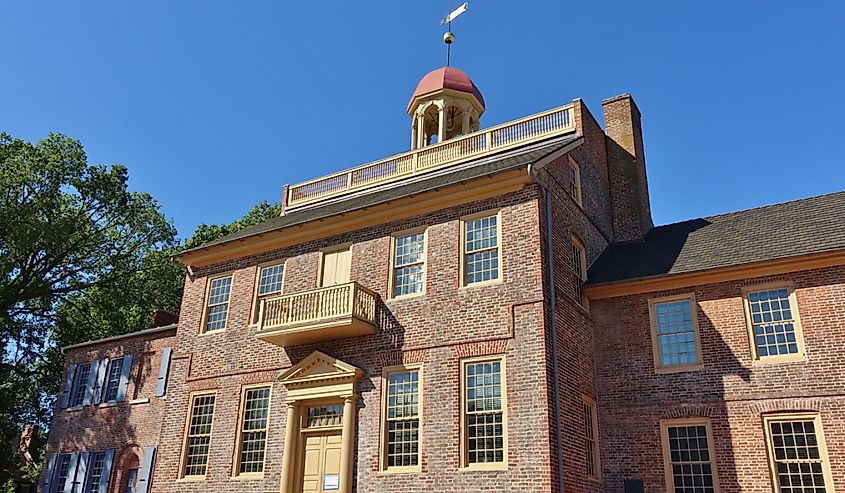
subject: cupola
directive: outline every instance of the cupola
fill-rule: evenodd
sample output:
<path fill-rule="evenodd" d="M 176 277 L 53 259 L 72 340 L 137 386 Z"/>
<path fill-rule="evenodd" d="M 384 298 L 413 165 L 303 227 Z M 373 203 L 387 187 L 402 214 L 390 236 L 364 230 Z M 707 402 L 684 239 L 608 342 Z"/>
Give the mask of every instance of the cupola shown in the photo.
<path fill-rule="evenodd" d="M 465 72 L 454 67 L 446 66 L 430 72 L 421 79 L 408 104 L 407 112 L 412 119 L 411 137 L 411 148 L 415 149 L 471 133 L 478 130 L 480 117 L 485 109 L 483 96 L 477 87 Z"/>

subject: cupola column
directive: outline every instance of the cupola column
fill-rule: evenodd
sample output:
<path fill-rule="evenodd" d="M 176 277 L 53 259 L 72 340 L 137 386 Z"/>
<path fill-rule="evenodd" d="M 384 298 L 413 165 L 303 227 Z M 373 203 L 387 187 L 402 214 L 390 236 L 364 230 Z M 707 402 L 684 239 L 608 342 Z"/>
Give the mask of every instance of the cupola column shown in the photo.
<path fill-rule="evenodd" d="M 447 108 L 445 102 L 438 105 L 438 143 L 443 143 L 446 139 L 446 114 Z"/>

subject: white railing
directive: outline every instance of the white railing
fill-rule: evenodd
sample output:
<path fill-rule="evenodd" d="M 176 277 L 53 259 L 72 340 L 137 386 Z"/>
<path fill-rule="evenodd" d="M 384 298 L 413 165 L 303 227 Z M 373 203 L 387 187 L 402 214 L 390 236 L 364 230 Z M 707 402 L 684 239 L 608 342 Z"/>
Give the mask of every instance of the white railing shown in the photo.
<path fill-rule="evenodd" d="M 259 330 L 289 326 L 300 326 L 344 317 L 357 318 L 375 325 L 376 297 L 375 293 L 354 282 L 343 284 L 262 300 L 259 309 Z"/>
<path fill-rule="evenodd" d="M 469 135 L 411 151 L 289 187 L 286 205 L 289 209 L 353 191 L 419 174 L 458 163 L 466 159 L 543 139 L 556 134 L 570 133 L 576 129 L 572 103 L 570 104 L 477 132 Z"/>

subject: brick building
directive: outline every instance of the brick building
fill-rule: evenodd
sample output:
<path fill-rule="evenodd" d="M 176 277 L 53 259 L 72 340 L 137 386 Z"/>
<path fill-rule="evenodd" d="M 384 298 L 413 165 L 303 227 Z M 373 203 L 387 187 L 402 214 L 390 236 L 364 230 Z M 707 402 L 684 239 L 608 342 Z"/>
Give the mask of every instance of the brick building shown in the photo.
<path fill-rule="evenodd" d="M 838 307 L 845 297 L 845 192 L 656 228 L 652 225 L 639 110 L 628 94 L 602 101 L 603 129 L 581 100 L 488 129 L 479 125 L 486 103 L 467 74 L 447 66 L 425 75 L 410 100 L 411 151 L 285 188 L 281 216 L 181 254 L 188 269 L 179 324 L 67 349 L 66 384 L 58 399 L 42 490 L 52 492 L 429 492 L 502 491 L 535 492 L 831 492 L 845 487 L 844 373 L 834 348 L 845 342 L 845 323 Z"/>

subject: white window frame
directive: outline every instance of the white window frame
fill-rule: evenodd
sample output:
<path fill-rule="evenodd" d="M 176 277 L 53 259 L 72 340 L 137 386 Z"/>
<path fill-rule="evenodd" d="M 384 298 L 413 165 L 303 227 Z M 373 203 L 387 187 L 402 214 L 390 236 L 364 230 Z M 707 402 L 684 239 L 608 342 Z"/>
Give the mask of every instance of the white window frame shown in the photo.
<path fill-rule="evenodd" d="M 503 230 L 502 209 L 494 209 L 462 217 L 460 221 L 460 273 L 460 287 L 467 287 L 484 286 L 503 282 L 504 274 L 504 249 L 502 240 L 503 234 Z M 496 247 L 468 252 L 466 238 L 468 223 L 479 219 L 489 218 L 487 217 L 496 217 L 497 230 Z M 484 281 L 467 282 L 467 256 L 473 254 L 494 249 L 497 251 L 498 270 L 496 278 Z"/>
<path fill-rule="evenodd" d="M 428 252 L 428 227 L 420 227 L 398 232 L 391 235 L 390 242 L 390 261 L 389 284 L 389 298 L 394 299 L 399 299 L 408 298 L 425 295 L 427 290 Z M 418 262 L 400 265 L 396 265 L 396 254 L 397 240 L 408 236 L 420 234 L 423 233 L 423 252 L 421 260 Z M 398 295 L 395 293 L 396 285 L 396 269 L 419 264 L 422 264 L 422 288 L 420 292 Z"/>
<path fill-rule="evenodd" d="M 424 426 L 423 389 L 423 365 L 418 363 L 391 366 L 383 369 L 382 377 L 381 429 L 382 437 L 380 444 L 380 472 L 385 473 L 417 473 L 422 471 L 423 451 L 423 430 Z M 388 466 L 387 457 L 388 419 L 387 415 L 389 392 L 389 378 L 392 373 L 418 372 L 417 389 L 417 414 L 416 418 L 419 422 L 417 439 L 418 443 L 417 447 L 418 461 L 416 466 Z"/>
<path fill-rule="evenodd" d="M 287 277 L 287 260 L 275 261 L 263 263 L 258 265 L 256 274 L 251 313 L 250 314 L 250 326 L 256 326 L 259 322 L 261 300 L 281 296 L 285 291 L 285 285 Z M 282 282 L 279 290 L 270 292 L 263 294 L 259 294 L 262 273 L 264 269 L 272 268 L 282 266 Z"/>
<path fill-rule="evenodd" d="M 507 470 L 509 466 L 509 442 L 507 380 L 506 354 L 465 358 L 460 360 L 460 384 L 459 388 L 461 393 L 460 402 L 460 421 L 461 429 L 460 433 L 461 453 L 460 469 L 467 470 Z M 503 462 L 482 462 L 470 463 L 468 459 L 468 435 L 466 390 L 467 373 L 466 369 L 469 364 L 488 363 L 500 362 L 500 379 L 502 404 Z"/>

